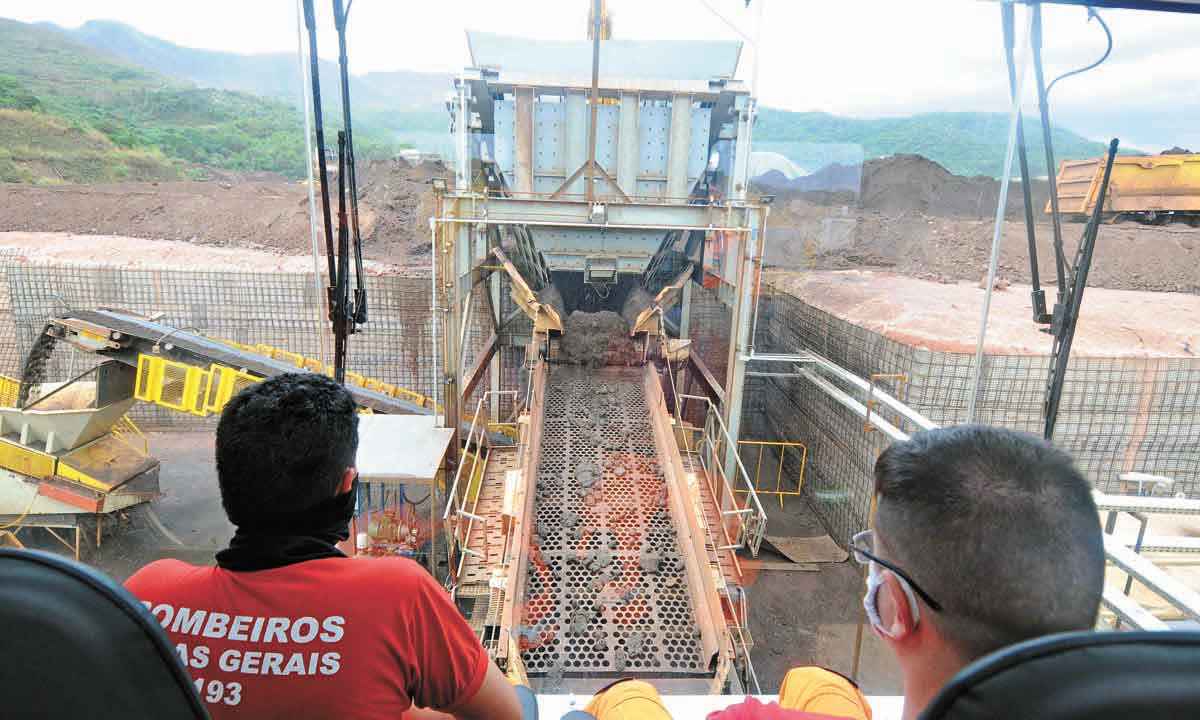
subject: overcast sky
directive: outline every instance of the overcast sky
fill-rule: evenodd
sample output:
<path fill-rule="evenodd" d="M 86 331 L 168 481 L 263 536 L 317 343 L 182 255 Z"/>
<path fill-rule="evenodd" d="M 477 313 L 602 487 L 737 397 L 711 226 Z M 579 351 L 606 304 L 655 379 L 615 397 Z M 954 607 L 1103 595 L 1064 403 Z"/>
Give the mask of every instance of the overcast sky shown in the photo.
<path fill-rule="evenodd" d="M 930 111 L 994 111 L 1006 109 L 1007 93 L 997 4 L 986 0 L 765 0 L 758 93 L 765 104 L 795 110 L 817 110 L 853 116 L 888 116 Z M 1103 11 L 1114 33 L 1114 53 L 1102 68 L 1059 84 L 1052 97 L 1055 122 L 1095 139 L 1119 136 L 1126 145 L 1154 150 L 1178 143 L 1200 152 L 1200 17 L 1125 11 Z M 464 28 L 543 38 L 584 38 L 588 0 L 354 0 L 350 24 L 350 53 L 353 72 L 401 69 L 454 71 L 467 63 Z M 71 28 L 96 17 L 117 20 L 177 44 L 242 53 L 296 52 L 295 0 L 105 0 L 0 0 L 0 16 L 27 21 L 48 20 Z M 744 0 L 609 0 L 617 38 L 739 39 L 729 21 L 749 37 L 756 37 L 757 0 L 746 10 Z M 1089 62 L 1104 49 L 1103 33 L 1081 7 L 1053 7 L 1046 10 L 1046 57 L 1048 77 Z M 743 52 L 742 75 L 749 80 L 755 50 L 749 43 Z M 333 55 L 333 34 L 323 35 L 322 55 Z M 316 0 L 327 17 L 329 1 Z"/>

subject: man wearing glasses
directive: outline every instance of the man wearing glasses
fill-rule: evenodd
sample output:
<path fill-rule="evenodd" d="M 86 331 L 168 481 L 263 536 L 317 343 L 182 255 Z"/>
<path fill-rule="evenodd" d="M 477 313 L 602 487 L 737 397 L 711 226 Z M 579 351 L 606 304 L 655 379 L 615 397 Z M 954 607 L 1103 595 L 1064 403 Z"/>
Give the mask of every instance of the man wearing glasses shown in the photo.
<path fill-rule="evenodd" d="M 1099 608 L 1105 567 L 1101 530 L 1091 487 L 1067 454 L 1031 435 L 986 426 L 966 425 L 917 433 L 908 441 L 893 444 L 878 459 L 874 467 L 877 507 L 874 528 L 854 535 L 851 549 L 856 561 L 868 566 L 867 591 L 863 602 L 870 625 L 893 652 L 902 671 L 905 701 L 903 720 L 913 720 L 960 669 L 982 656 L 1015 643 L 1053 633 L 1092 629 Z M 848 680 L 820 668 L 795 668 L 785 677 L 778 706 L 734 707 L 709 719 L 812 717 L 787 713 L 781 709 L 850 718 L 871 718 L 864 699 Z"/>

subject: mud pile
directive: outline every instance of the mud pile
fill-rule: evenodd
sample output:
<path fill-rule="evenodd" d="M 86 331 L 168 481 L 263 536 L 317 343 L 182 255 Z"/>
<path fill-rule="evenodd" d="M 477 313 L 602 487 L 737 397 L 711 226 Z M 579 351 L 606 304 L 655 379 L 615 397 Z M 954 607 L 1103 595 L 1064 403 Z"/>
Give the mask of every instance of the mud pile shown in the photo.
<path fill-rule="evenodd" d="M 591 367 L 636 365 L 641 362 L 642 353 L 640 348 L 629 335 L 629 325 L 619 314 L 609 311 L 590 313 L 575 310 L 564 320 L 564 330 L 559 343 L 556 359 L 560 363 L 582 365 Z"/>

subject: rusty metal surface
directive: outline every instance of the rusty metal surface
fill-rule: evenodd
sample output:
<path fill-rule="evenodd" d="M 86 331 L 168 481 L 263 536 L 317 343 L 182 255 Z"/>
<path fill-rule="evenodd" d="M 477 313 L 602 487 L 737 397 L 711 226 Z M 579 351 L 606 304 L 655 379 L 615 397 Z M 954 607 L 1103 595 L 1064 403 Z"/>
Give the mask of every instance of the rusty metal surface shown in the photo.
<path fill-rule="evenodd" d="M 554 690 L 567 678 L 591 678 L 635 674 L 645 677 L 693 677 L 711 674 L 702 656 L 701 641 L 672 515 L 668 510 L 668 493 L 649 418 L 641 368 L 598 368 L 552 367 L 546 384 L 544 424 L 533 511 L 532 541 L 526 566 L 522 620 L 516 631 L 527 670 L 545 690 Z"/>

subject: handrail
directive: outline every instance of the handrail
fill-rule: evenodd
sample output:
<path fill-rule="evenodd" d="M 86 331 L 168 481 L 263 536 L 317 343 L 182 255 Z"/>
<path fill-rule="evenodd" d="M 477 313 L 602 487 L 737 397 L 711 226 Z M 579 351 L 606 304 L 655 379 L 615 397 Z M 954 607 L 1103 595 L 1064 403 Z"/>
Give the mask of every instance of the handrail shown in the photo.
<path fill-rule="evenodd" d="M 516 397 L 518 390 L 496 391 L 488 390 L 481 396 L 464 442 L 464 455 L 456 470 L 453 482 L 447 494 L 447 505 L 442 518 L 447 535 L 448 551 L 458 551 L 459 557 L 458 566 L 454 574 L 456 580 L 462 571 L 467 555 L 473 554 L 469 549 L 469 540 L 476 521 L 486 525 L 486 521 L 475 512 L 482 492 L 483 475 L 486 469 L 485 448 L 490 448 L 489 431 L 493 425 L 513 425 L 509 423 L 491 423 L 485 420 L 481 424 L 479 419 L 484 416 L 484 406 L 491 396 L 511 395 Z M 470 465 L 465 488 L 459 498 L 459 489 L 464 470 Z M 469 452 L 473 443 L 475 447 L 475 452 Z M 460 538 L 458 530 L 463 527 Z M 467 509 L 468 501 L 472 505 Z"/>
<path fill-rule="evenodd" d="M 807 461 L 807 446 L 803 443 L 791 441 L 738 440 L 739 449 L 744 445 L 758 447 L 758 457 L 754 480 L 754 487 L 756 492 L 777 496 L 780 504 L 780 510 L 784 509 L 784 496 L 800 496 L 803 490 L 804 474 Z M 767 447 L 778 448 L 778 463 L 775 490 L 761 488 L 761 475 L 763 454 Z M 788 450 L 799 447 L 800 459 L 800 466 L 795 490 L 782 490 L 782 472 Z"/>
<path fill-rule="evenodd" d="M 676 407 L 676 423 L 682 428 L 682 406 L 688 400 L 698 400 L 704 402 L 706 417 L 701 441 L 710 459 L 706 462 L 705 453 L 697 453 L 707 476 L 719 475 L 721 494 L 713 493 L 724 526 L 725 518 L 733 517 L 737 522 L 735 535 L 727 545 L 716 548 L 720 550 L 739 550 L 746 546 L 756 558 L 765 532 L 766 514 L 741 459 L 734 453 L 737 471 L 732 481 L 722 463 L 712 459 L 721 457 L 721 451 L 733 445 L 729 433 L 716 407 L 708 397 L 685 394 L 680 394 Z M 739 492 L 748 496 L 745 505 L 739 507 L 737 497 Z M 733 509 L 725 510 L 722 503 L 725 497 L 729 498 Z M 739 476 L 744 490 L 737 490 Z"/>

